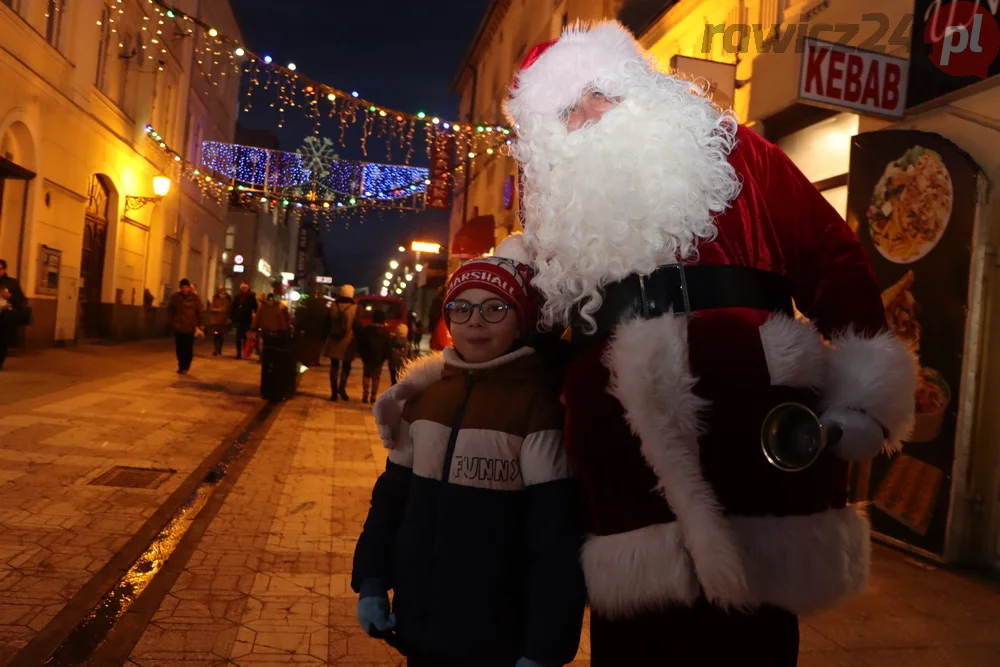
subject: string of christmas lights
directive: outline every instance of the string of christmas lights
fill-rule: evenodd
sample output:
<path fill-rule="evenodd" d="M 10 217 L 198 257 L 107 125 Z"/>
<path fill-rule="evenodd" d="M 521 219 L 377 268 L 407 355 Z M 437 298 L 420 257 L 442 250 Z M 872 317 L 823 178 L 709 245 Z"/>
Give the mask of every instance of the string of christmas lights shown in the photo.
<path fill-rule="evenodd" d="M 314 221 L 324 220 L 329 223 L 336 215 L 352 210 L 364 213 L 375 210 L 419 210 L 423 208 L 427 170 L 366 163 L 351 163 L 359 178 L 360 186 L 366 194 L 334 193 L 332 198 L 320 199 L 314 189 L 307 191 L 300 187 L 291 187 L 292 193 L 279 196 L 254 191 L 252 181 L 246 185 L 216 166 L 225 166 L 221 156 L 237 154 L 239 149 L 250 149 L 244 152 L 248 157 L 242 168 L 243 175 L 254 175 L 254 170 L 246 164 L 260 159 L 261 154 L 252 152 L 266 150 L 249 147 L 205 142 L 204 155 L 214 155 L 218 165 L 207 164 L 195 166 L 166 144 L 162 137 L 150 124 L 145 127 L 148 137 L 168 159 L 168 170 L 195 183 L 206 196 L 223 206 L 228 198 L 234 205 L 255 209 L 277 207 L 303 209 L 313 214 Z M 299 154 L 285 153 L 299 159 L 300 177 L 306 170 L 301 165 L 310 158 Z M 236 172 L 242 171 L 237 164 Z M 282 151 L 268 151 L 275 154 Z"/>
<path fill-rule="evenodd" d="M 241 185 L 243 190 L 280 195 L 289 193 L 326 200 L 350 196 L 381 201 L 423 194 L 429 182 L 429 170 L 424 168 L 388 165 L 340 159 L 335 156 L 304 152 L 290 152 L 217 142 L 203 142 L 202 163 L 207 167 Z M 307 139 L 306 146 L 313 144 Z"/>
<path fill-rule="evenodd" d="M 336 119 L 340 129 L 339 143 L 343 146 L 347 127 L 361 127 L 361 146 L 366 157 L 372 141 L 384 142 L 388 158 L 391 162 L 394 147 L 404 151 L 403 164 L 408 165 L 412 157 L 414 135 L 419 128 L 424 132 L 427 157 L 430 159 L 436 136 L 444 134 L 454 139 L 459 162 L 455 171 L 462 171 L 464 160 L 497 153 L 505 144 L 510 145 L 510 129 L 498 124 L 449 122 L 437 117 L 429 117 L 422 111 L 412 114 L 387 107 L 362 98 L 356 90 L 348 92 L 313 80 L 299 73 L 295 63 L 277 64 L 271 56 L 257 54 L 198 18 L 187 14 L 161 0 L 146 0 L 156 8 L 161 26 L 166 21 L 174 20 L 180 35 L 194 36 L 196 60 L 203 75 L 215 86 L 220 84 L 214 77 L 244 74 L 249 78 L 242 109 L 248 112 L 264 92 L 273 93 L 264 103 L 277 110 L 279 117 L 278 128 L 283 126 L 286 111 L 299 108 L 314 124 L 313 134 L 318 137 L 323 119 Z"/>

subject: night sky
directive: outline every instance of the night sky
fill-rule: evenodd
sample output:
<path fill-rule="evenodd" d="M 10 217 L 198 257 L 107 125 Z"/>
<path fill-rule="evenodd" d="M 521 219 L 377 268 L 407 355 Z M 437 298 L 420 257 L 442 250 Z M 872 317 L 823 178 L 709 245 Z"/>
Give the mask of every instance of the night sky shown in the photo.
<path fill-rule="evenodd" d="M 257 53 L 271 55 L 277 64 L 294 62 L 302 75 L 345 91 L 357 90 L 363 98 L 403 111 L 455 118 L 459 100 L 450 85 L 490 0 L 438 0 L 429 3 L 400 0 L 373 2 L 342 0 L 232 0 L 248 46 Z M 363 221 L 356 216 L 336 221 L 320 235 L 328 267 L 336 283 L 371 284 L 402 240 L 414 234 L 446 245 L 448 236 L 448 211 L 370 213 Z M 301 108 L 286 112 L 284 128 L 278 128 L 279 116 L 258 97 L 250 113 L 241 113 L 239 123 L 249 128 L 269 130 L 279 138 L 283 150 L 295 151 L 314 130 Z M 347 136 L 344 147 L 336 146 L 340 157 L 389 163 L 384 144 L 373 144 L 366 159 L 356 137 Z M 320 134 L 338 142 L 339 125 L 334 118 L 324 123 Z M 412 165 L 427 166 L 422 139 L 413 154 Z M 402 163 L 403 152 L 394 150 L 391 162 Z"/>

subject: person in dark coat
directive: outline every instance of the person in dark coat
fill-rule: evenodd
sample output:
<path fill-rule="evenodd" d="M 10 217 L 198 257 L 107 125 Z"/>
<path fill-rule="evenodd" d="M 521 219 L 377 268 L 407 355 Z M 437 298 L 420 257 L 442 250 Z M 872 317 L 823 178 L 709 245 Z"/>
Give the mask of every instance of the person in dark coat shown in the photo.
<path fill-rule="evenodd" d="M 196 335 L 202 335 L 203 320 L 202 315 L 203 311 L 201 299 L 193 290 L 190 282 L 187 278 L 180 280 L 180 289 L 171 296 L 168 308 L 171 325 L 175 335 L 176 352 L 178 363 L 178 374 L 184 374 L 189 371 L 193 358 L 193 346 Z"/>
<path fill-rule="evenodd" d="M 372 315 L 372 323 L 362 329 L 358 337 L 358 352 L 363 364 L 363 403 L 374 403 L 377 396 L 382 372 L 386 360 L 390 355 L 390 342 L 392 335 L 385 323 L 385 312 L 381 310 L 375 310 Z"/>
<path fill-rule="evenodd" d="M 244 280 L 240 287 L 240 292 L 233 301 L 231 319 L 233 324 L 236 328 L 237 334 L 236 338 L 237 358 L 241 358 L 248 333 L 253 328 L 253 320 L 258 308 L 258 301 L 255 293 L 251 291 L 248 283 Z"/>
<path fill-rule="evenodd" d="M 8 348 L 14 337 L 20 316 L 25 303 L 25 298 L 18 281 L 7 273 L 7 261 L 0 258 L 0 370 L 2 370 L 7 354 Z"/>

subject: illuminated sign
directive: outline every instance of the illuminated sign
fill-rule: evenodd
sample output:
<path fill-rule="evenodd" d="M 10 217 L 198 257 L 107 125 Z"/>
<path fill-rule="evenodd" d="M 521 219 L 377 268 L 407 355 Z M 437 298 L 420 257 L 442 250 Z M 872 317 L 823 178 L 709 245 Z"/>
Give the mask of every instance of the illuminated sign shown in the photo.
<path fill-rule="evenodd" d="M 316 276 L 315 281 L 318 284 L 331 284 L 332 286 L 333 281 L 332 277 L 326 276 Z"/>
<path fill-rule="evenodd" d="M 234 272 L 237 273 L 243 273 L 245 269 L 246 268 L 242 265 L 237 264 L 233 268 Z"/>
<path fill-rule="evenodd" d="M 415 252 L 424 252 L 436 254 L 440 252 L 441 247 L 440 244 L 423 242 L 413 242 L 410 249 Z"/>
<path fill-rule="evenodd" d="M 267 262 L 262 259 L 260 259 L 258 263 L 258 271 L 267 277 L 271 277 L 271 267 Z"/>
<path fill-rule="evenodd" d="M 242 265 L 244 261 L 244 257 L 240 254 L 236 254 L 234 258 L 234 262 L 238 265 Z"/>

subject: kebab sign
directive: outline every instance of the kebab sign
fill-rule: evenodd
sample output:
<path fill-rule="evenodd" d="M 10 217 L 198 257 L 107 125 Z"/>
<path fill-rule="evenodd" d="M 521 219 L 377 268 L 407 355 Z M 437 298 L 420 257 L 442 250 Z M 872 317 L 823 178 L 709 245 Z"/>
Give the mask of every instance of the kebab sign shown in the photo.
<path fill-rule="evenodd" d="M 906 59 L 806 36 L 803 41 L 803 51 L 798 92 L 799 99 L 815 104 L 893 118 L 903 117 L 906 106 L 906 89 L 909 63 Z"/>

